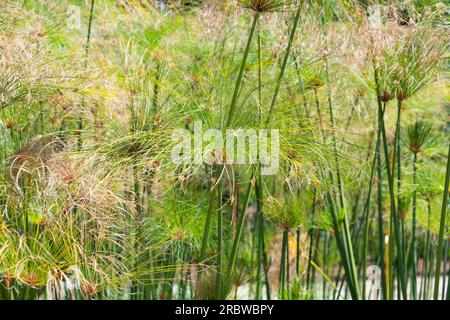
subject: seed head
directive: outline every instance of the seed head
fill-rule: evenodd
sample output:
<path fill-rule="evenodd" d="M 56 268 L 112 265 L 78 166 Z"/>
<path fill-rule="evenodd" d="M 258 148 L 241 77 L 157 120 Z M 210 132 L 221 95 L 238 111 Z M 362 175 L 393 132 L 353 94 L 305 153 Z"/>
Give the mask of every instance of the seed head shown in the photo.
<path fill-rule="evenodd" d="M 388 102 L 394 98 L 394 96 L 389 90 L 385 90 L 381 92 L 379 97 L 382 102 Z"/>
<path fill-rule="evenodd" d="M 422 121 L 418 121 L 408 127 L 407 130 L 406 142 L 408 147 L 411 152 L 417 155 L 421 152 L 424 146 L 428 141 L 431 135 L 432 128 L 431 125 Z"/>
<path fill-rule="evenodd" d="M 400 90 L 402 89 L 398 90 L 397 94 L 397 98 L 399 101 L 403 101 L 407 99 L 408 97 L 406 93 L 402 90 Z"/>
<path fill-rule="evenodd" d="M 243 7 L 259 13 L 273 12 L 280 11 L 292 1 L 288 0 L 238 0 L 238 3 Z"/>
<path fill-rule="evenodd" d="M 321 77 L 317 76 L 313 76 L 312 78 L 308 80 L 307 84 L 307 88 L 309 89 L 313 89 L 318 88 L 324 85 L 324 81 Z"/>
<path fill-rule="evenodd" d="M 87 299 L 90 299 L 97 293 L 97 289 L 98 285 L 93 283 L 85 282 L 82 286 L 82 290 Z"/>

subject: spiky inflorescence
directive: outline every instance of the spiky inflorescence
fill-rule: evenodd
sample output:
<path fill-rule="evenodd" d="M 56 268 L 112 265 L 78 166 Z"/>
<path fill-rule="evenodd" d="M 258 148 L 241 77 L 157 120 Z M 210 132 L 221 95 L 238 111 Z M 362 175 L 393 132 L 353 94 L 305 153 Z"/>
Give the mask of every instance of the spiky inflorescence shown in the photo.
<path fill-rule="evenodd" d="M 238 3 L 243 7 L 260 13 L 280 11 L 288 5 L 294 1 L 288 0 L 238 0 Z"/>
<path fill-rule="evenodd" d="M 418 121 L 411 125 L 407 129 L 407 144 L 409 149 L 412 153 L 417 154 L 421 152 L 423 147 L 428 140 L 430 136 L 432 128 L 431 125 L 422 121 Z"/>
<path fill-rule="evenodd" d="M 444 61 L 447 50 L 445 42 L 447 35 L 445 31 L 438 30 L 431 35 L 420 29 L 404 37 L 405 41 L 396 53 L 397 67 L 393 73 L 397 99 L 402 101 L 407 99 L 416 94 L 419 90 L 428 85 L 437 79 L 443 67 L 442 62 Z"/>

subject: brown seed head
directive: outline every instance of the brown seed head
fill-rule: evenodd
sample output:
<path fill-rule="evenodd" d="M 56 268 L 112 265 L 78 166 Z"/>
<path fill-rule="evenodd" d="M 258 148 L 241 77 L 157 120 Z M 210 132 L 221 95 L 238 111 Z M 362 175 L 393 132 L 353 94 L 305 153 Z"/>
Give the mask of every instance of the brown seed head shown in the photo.
<path fill-rule="evenodd" d="M 394 98 L 394 96 L 389 90 L 385 90 L 380 93 L 379 98 L 382 102 L 388 102 Z"/>
<path fill-rule="evenodd" d="M 259 13 L 273 12 L 282 10 L 288 3 L 290 1 L 274 0 L 238 0 L 238 3 L 243 7 Z"/>

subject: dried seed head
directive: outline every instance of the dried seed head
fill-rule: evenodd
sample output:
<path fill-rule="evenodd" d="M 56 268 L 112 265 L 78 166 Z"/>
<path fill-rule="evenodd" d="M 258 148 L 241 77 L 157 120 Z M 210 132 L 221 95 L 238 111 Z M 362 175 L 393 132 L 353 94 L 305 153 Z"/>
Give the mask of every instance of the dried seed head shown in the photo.
<path fill-rule="evenodd" d="M 96 284 L 92 284 L 88 282 L 85 282 L 82 287 L 82 290 L 85 296 L 89 299 L 93 297 L 97 292 L 97 289 L 98 285 Z"/>

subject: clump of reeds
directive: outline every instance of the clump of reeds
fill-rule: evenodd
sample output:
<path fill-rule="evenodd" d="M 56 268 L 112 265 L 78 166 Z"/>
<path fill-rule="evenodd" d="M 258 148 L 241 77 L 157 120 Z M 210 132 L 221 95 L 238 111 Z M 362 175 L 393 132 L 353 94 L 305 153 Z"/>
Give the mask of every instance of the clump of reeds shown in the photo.
<path fill-rule="evenodd" d="M 368 29 L 366 6 L 354 2 L 334 1 L 247 0 L 229 1 L 180 1 L 158 6 L 123 0 L 118 7 L 107 2 L 87 1 L 82 5 L 83 32 L 56 27 L 65 10 L 44 0 L 45 5 L 34 3 L 0 5 L 0 85 L 0 299 L 306 299 L 413 299 L 448 298 L 448 205 L 450 169 L 445 113 L 437 83 L 446 57 L 445 36 L 440 15 L 427 13 L 433 7 L 417 3 L 406 6 L 388 5 L 379 12 L 384 24 Z M 171 159 L 173 130 L 184 128 L 188 137 L 195 137 L 195 122 L 207 129 L 280 129 L 280 171 L 270 176 L 262 175 L 262 160 L 249 164 L 222 163 L 227 154 L 220 145 L 211 163 L 175 164 Z M 372 263 L 381 268 L 381 290 L 377 296 L 366 280 L 374 276 Z M 81 69 L 88 77 L 73 76 L 73 51 L 82 52 Z M 24 20 L 37 21 L 38 28 L 26 29 Z M 195 155 L 206 152 L 210 146 L 201 145 Z M 91 42 L 95 30 L 95 47 Z"/>

